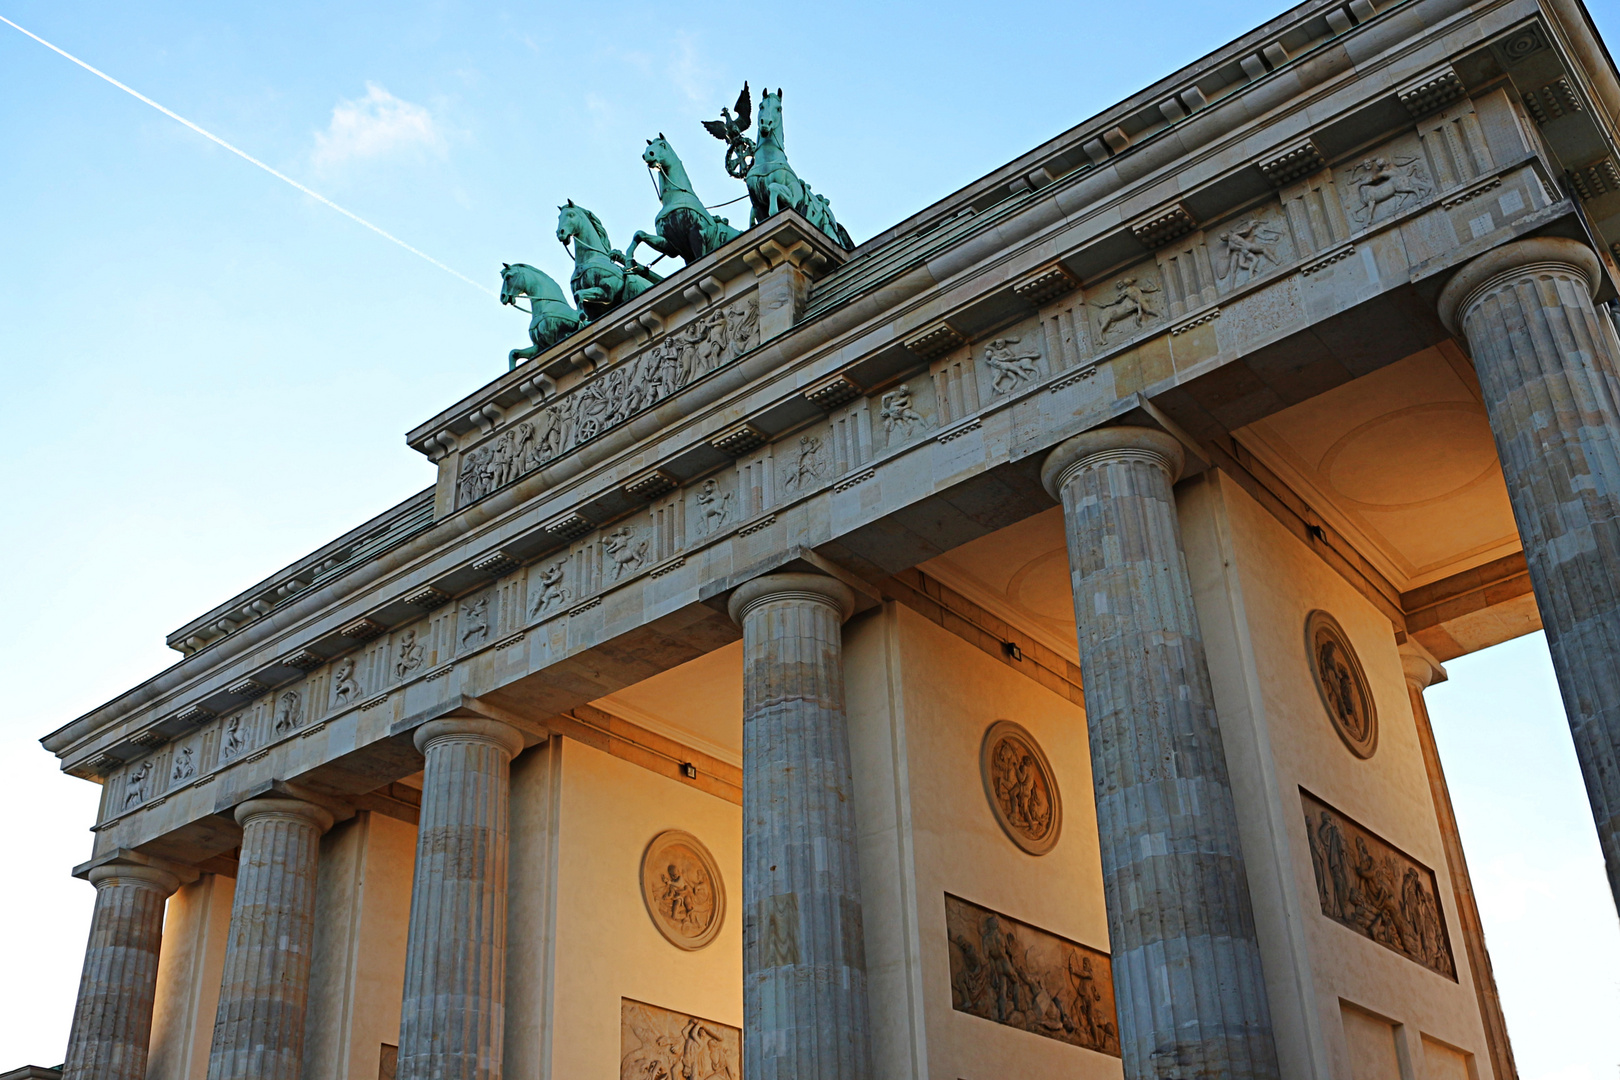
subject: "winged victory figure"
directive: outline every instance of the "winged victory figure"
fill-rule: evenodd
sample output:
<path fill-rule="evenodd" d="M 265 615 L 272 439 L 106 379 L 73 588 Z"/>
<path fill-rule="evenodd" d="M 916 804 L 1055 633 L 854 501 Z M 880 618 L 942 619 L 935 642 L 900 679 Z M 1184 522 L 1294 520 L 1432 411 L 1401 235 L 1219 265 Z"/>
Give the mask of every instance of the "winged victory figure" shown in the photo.
<path fill-rule="evenodd" d="M 740 179 L 746 176 L 753 162 L 756 143 L 745 134 L 752 122 L 752 103 L 750 90 L 746 80 L 735 106 L 735 116 L 732 110 L 723 107 L 721 120 L 706 120 L 702 122 L 705 129 L 717 139 L 727 143 L 725 166 L 729 176 Z"/>

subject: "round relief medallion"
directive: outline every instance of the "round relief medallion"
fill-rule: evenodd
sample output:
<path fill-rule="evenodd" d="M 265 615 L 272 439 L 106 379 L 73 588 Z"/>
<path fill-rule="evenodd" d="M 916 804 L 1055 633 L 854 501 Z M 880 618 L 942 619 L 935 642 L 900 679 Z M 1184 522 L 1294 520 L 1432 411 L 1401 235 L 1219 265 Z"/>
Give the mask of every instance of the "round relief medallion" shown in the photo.
<path fill-rule="evenodd" d="M 1033 855 L 1044 855 L 1056 845 L 1061 827 L 1061 799 L 1050 764 L 1034 737 L 1018 724 L 1004 720 L 991 724 L 981 746 L 981 774 L 986 794 L 995 817 L 1006 834 L 1019 848 Z"/>
<path fill-rule="evenodd" d="M 683 950 L 696 950 L 708 945 L 718 933 L 724 917 L 725 899 L 722 879 L 712 854 L 697 838 L 683 831 L 670 830 L 658 834 L 648 845 L 642 861 L 641 882 L 644 901 L 654 924 L 667 940 Z"/>
<path fill-rule="evenodd" d="M 1376 707 L 1360 661 L 1341 626 L 1324 610 L 1310 612 L 1306 624 L 1306 642 L 1312 674 L 1323 703 L 1334 728 L 1350 750 L 1360 758 L 1369 758 L 1375 751 L 1378 737 Z"/>

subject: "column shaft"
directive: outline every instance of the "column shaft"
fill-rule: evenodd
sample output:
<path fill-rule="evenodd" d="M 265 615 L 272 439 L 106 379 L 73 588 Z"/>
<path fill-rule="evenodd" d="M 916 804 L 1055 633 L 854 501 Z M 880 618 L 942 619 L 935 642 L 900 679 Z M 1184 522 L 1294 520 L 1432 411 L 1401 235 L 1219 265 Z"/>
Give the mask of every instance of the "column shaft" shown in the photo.
<path fill-rule="evenodd" d="M 1063 502 L 1078 632 L 1125 1077 L 1270 1078 L 1278 1075 L 1267 1000 L 1229 778 L 1171 488 L 1183 460 L 1179 444 L 1159 431 L 1107 427 L 1077 436 L 1053 451 L 1043 470 L 1043 483 Z"/>
<path fill-rule="evenodd" d="M 235 816 L 244 829 L 208 1070 L 209 1080 L 299 1080 L 313 936 L 320 836 L 333 824 L 332 814 L 320 807 L 291 798 L 253 799 L 236 807 Z"/>
<path fill-rule="evenodd" d="M 97 889 L 89 937 L 63 1071 L 64 1080 L 145 1080 L 165 904 L 180 883 L 174 875 L 153 867 L 116 863 L 93 868 L 88 875 Z"/>
<path fill-rule="evenodd" d="M 870 1075 L 866 979 L 849 742 L 845 710 L 840 626 L 853 608 L 853 595 L 840 582 L 814 574 L 777 574 L 749 581 L 734 594 L 729 609 L 744 630 L 744 1065 L 746 1080 L 863 1080 Z"/>
<path fill-rule="evenodd" d="M 1598 258 L 1584 245 L 1562 238 L 1534 238 L 1497 248 L 1464 267 L 1442 291 L 1440 304 L 1443 321 L 1465 335 L 1474 361 L 1598 831 L 1613 892 L 1620 901 L 1620 379 L 1610 342 L 1591 300 L 1600 278 Z"/>
<path fill-rule="evenodd" d="M 1479 913 L 1448 788 L 1439 757 L 1423 692 L 1430 683 L 1445 678 L 1444 670 L 1410 640 L 1402 648 L 1402 658 L 1420 746 L 1423 755 L 1454 896 L 1459 932 L 1463 941 L 1476 994 L 1495 1080 L 1517 1080 L 1516 1067 Z"/>
<path fill-rule="evenodd" d="M 505 723 L 471 718 L 434 721 L 420 727 L 414 737 L 426 760 L 408 936 L 397 1075 L 400 1080 L 498 1080 L 502 1075 L 510 760 L 524 747 L 521 734 Z"/>

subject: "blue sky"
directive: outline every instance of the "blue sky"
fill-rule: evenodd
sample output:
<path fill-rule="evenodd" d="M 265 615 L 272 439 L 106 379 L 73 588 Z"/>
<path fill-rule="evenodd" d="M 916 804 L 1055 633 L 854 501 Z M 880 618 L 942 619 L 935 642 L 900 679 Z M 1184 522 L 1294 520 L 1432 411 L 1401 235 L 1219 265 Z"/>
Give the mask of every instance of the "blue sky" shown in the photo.
<path fill-rule="evenodd" d="M 36 738 L 173 662 L 163 634 L 313 547 L 431 482 L 431 467 L 403 444 L 403 431 L 504 370 L 507 349 L 525 344 L 526 317 L 369 232 L 0 24 L 0 397 L 7 428 L 4 625 L 0 627 L 0 788 L 18 808 L 0 840 L 8 973 L 0 983 L 0 1068 L 60 1061 L 92 892 L 65 874 L 87 851 L 96 788 L 58 775 Z M 667 133 L 708 202 L 742 193 L 697 122 L 733 99 L 741 82 L 785 87 L 785 132 L 792 159 L 859 241 L 1283 10 L 1257 3 L 1059 4 L 563 4 L 120 3 L 0 0 L 1 13 L 492 289 L 502 262 L 529 261 L 566 280 L 568 263 L 552 236 L 556 204 L 570 197 L 598 212 L 621 247 L 657 208 L 639 156 L 646 136 Z M 1434 704 L 1526 1080 L 1612 1077 L 1617 1052 L 1595 1038 L 1620 1010 L 1614 975 L 1620 942 L 1540 636 L 1457 664 Z M 1541 1021 L 1585 1010 L 1598 1018 L 1548 1039 Z M 1620 3 L 1593 4 L 1599 26 L 1620 27 Z M 1550 922 L 1569 951 L 1540 948 Z"/>

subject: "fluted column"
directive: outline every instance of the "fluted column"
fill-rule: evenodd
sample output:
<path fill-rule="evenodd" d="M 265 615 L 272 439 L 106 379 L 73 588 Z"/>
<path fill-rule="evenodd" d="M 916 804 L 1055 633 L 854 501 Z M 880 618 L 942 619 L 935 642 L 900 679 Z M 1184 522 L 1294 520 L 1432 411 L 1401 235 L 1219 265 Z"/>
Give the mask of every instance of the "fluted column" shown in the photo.
<path fill-rule="evenodd" d="M 1446 679 L 1445 671 L 1423 647 L 1410 640 L 1401 646 L 1402 661 L 1421 751 L 1424 759 L 1456 907 L 1458 927 L 1468 959 L 1495 1080 L 1517 1080 L 1517 1073 L 1491 962 L 1485 946 L 1484 933 L 1446 780 L 1442 769 L 1423 692 L 1429 686 Z"/>
<path fill-rule="evenodd" d="M 208 1069 L 208 1080 L 299 1080 L 311 959 L 320 837 L 333 823 L 333 814 L 319 806 L 293 798 L 268 797 L 248 800 L 235 808 L 236 821 L 244 828 Z"/>
<path fill-rule="evenodd" d="M 145 1080 L 165 904 L 181 883 L 175 874 L 153 866 L 117 861 L 92 868 L 87 875 L 97 890 L 89 938 L 63 1072 L 64 1080 Z"/>
<path fill-rule="evenodd" d="M 1607 866 L 1612 891 L 1620 903 L 1620 379 L 1609 337 L 1591 301 L 1601 281 L 1598 258 L 1586 245 L 1563 238 L 1533 238 L 1499 247 L 1468 264 L 1447 284 L 1439 299 L 1440 315 L 1450 330 L 1463 334 L 1472 353 Z"/>
<path fill-rule="evenodd" d="M 1128 1080 L 1174 1076 L 1229 1080 L 1277 1077 L 1278 1070 L 1234 802 L 1171 489 L 1184 461 L 1179 443 L 1159 430 L 1114 426 L 1086 432 L 1059 445 L 1043 464 L 1042 483 L 1063 503 L 1087 717 L 1124 1071 Z"/>
<path fill-rule="evenodd" d="M 734 592 L 728 610 L 744 631 L 743 839 L 744 977 L 744 1067 L 746 1080 L 863 1080 L 870 1076 L 866 979 L 849 742 L 844 700 L 841 625 L 853 610 L 853 595 L 843 583 L 822 575 L 783 573 L 752 579 Z"/>
<path fill-rule="evenodd" d="M 399 1080 L 499 1080 L 502 1074 L 505 976 L 504 972 L 508 862 L 509 762 L 525 745 L 521 733 L 506 724 L 476 717 L 431 721 L 417 729 L 413 739 L 426 758 L 408 935 L 397 1074 Z"/>

